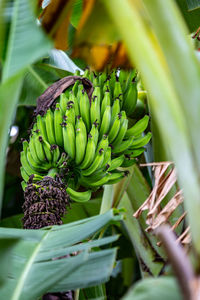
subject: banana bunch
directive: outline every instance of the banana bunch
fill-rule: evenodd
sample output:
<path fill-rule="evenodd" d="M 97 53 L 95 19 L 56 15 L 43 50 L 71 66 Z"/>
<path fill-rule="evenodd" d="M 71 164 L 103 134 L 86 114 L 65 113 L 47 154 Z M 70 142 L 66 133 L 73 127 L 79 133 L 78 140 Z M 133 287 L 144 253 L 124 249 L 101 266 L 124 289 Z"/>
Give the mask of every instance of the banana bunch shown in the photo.
<path fill-rule="evenodd" d="M 112 184 L 116 183 L 124 177 L 127 173 L 123 168 L 131 166 L 135 163 L 135 158 L 144 152 L 144 147 L 152 137 L 150 132 L 144 135 L 144 131 L 148 125 L 149 117 L 146 115 L 132 126 L 129 125 L 129 120 L 135 109 L 137 102 L 137 83 L 135 79 L 135 72 L 117 71 L 108 74 L 104 73 L 98 74 L 86 70 L 83 76 L 87 78 L 93 83 L 94 91 L 90 100 L 82 84 L 77 80 L 71 90 L 61 94 L 56 100 L 56 104 L 54 108 L 49 108 L 44 116 L 38 115 L 31 132 L 29 141 L 23 141 L 23 150 L 21 153 L 21 173 L 24 180 L 22 186 L 25 190 L 31 175 L 31 181 L 36 183 L 41 180 L 46 176 L 55 177 L 57 173 L 62 179 L 63 183 L 67 186 L 66 190 L 72 200 L 77 201 L 88 201 L 91 196 L 91 192 L 106 184 Z M 79 192 L 78 190 L 83 188 L 87 191 Z"/>

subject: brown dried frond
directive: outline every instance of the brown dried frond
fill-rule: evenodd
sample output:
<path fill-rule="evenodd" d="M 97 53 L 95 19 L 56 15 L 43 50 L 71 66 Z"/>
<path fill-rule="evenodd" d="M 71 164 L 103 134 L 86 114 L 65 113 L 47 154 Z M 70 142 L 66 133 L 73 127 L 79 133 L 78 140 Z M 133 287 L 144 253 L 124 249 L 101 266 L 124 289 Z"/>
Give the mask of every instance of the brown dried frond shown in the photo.
<path fill-rule="evenodd" d="M 137 218 L 141 215 L 143 211 L 147 210 L 146 222 L 148 226 L 145 231 L 154 231 L 163 224 L 171 224 L 171 229 L 173 232 L 182 221 L 183 223 L 186 213 L 185 211 L 173 225 L 169 221 L 170 217 L 173 213 L 183 202 L 183 195 L 181 189 L 180 191 L 176 184 L 177 190 L 173 197 L 164 206 L 162 202 L 177 182 L 176 170 L 172 162 L 160 162 L 158 163 L 143 164 L 140 166 L 152 166 L 152 170 L 154 171 L 155 184 L 149 196 L 145 202 L 138 209 L 133 216 Z M 187 227 L 183 233 L 178 237 L 177 242 L 181 242 L 183 244 L 190 244 L 191 238 L 190 239 L 189 227 Z M 157 244 L 160 245 L 160 243 Z"/>

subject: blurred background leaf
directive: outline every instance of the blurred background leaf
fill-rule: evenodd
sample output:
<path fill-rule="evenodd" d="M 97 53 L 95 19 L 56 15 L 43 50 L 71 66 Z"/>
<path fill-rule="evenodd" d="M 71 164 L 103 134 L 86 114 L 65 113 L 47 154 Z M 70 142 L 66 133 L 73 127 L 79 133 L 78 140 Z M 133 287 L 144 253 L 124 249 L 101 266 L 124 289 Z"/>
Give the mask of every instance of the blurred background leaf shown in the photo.
<path fill-rule="evenodd" d="M 176 282 L 174 278 L 170 277 L 161 277 L 159 278 L 150 278 L 144 279 L 135 284 L 130 290 L 123 298 L 123 300 L 158 300 L 162 299 L 163 300 L 179 300 L 183 299 Z"/>
<path fill-rule="evenodd" d="M 198 0 L 185 0 L 187 1 L 188 9 L 191 10 L 196 9 L 200 7 L 200 1 Z"/>
<path fill-rule="evenodd" d="M 21 70 L 25 69 L 27 66 L 35 61 L 39 58 L 47 53 L 51 46 L 50 42 L 44 34 L 39 26 L 36 22 L 31 5 L 31 1 L 21 0 L 17 0 L 13 2 L 13 9 L 11 6 L 11 2 L 5 3 L 3 11 L 4 16 L 8 11 L 12 13 L 11 23 L 9 27 L 8 35 L 4 40 L 4 52 L 5 56 L 3 60 L 3 81 L 7 78 L 12 76 Z"/>

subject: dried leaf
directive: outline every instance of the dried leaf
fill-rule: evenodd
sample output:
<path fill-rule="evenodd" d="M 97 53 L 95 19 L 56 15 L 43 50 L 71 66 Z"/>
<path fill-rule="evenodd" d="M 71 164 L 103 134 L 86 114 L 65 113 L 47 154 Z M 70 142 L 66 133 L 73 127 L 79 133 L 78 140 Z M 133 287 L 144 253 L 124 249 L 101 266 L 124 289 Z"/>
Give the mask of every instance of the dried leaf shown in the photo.
<path fill-rule="evenodd" d="M 56 48 L 63 50 L 67 50 L 68 46 L 67 39 L 68 35 L 68 31 L 70 16 L 72 9 L 72 5 L 74 1 L 75 0 L 53 0 L 55 1 L 51 1 L 49 5 L 44 9 L 40 17 L 40 20 L 43 27 L 50 37 L 54 40 L 55 45 L 55 49 Z"/>
<path fill-rule="evenodd" d="M 84 59 L 91 67 L 97 71 L 101 71 L 108 68 L 108 64 L 110 68 L 122 67 L 130 69 L 131 65 L 127 55 L 127 52 L 124 45 L 120 40 L 121 39 L 118 32 L 106 10 L 104 6 L 100 1 L 89 0 L 84 2 L 83 13 L 80 20 L 77 30 L 75 41 L 75 46 L 73 50 L 73 57 L 78 57 Z"/>
<path fill-rule="evenodd" d="M 146 218 L 146 223 L 149 225 L 146 229 L 146 231 L 154 231 L 158 228 L 163 224 L 171 223 L 169 221 L 170 217 L 181 203 L 183 203 L 183 198 L 182 191 L 178 189 L 177 191 L 163 208 L 162 202 L 176 183 L 177 181 L 177 177 L 175 168 L 172 162 L 161 162 L 159 163 L 155 163 L 140 165 L 143 166 L 152 166 L 153 172 L 154 170 L 155 183 L 151 193 L 147 199 L 135 213 L 134 217 L 138 218 L 144 210 L 148 210 Z M 189 231 L 189 227 L 178 237 L 177 242 L 181 242 L 183 244 L 188 244 L 191 240 Z M 186 212 L 183 213 L 175 223 L 171 226 L 171 230 L 175 230 L 180 223 L 183 222 L 186 214 Z M 159 246 L 162 243 L 158 243 Z"/>
<path fill-rule="evenodd" d="M 43 94 L 37 99 L 37 106 L 35 111 L 35 115 L 39 114 L 44 115 L 48 108 L 50 108 L 54 102 L 55 99 L 60 96 L 61 93 L 70 86 L 74 84 L 77 80 L 81 81 L 88 95 L 89 99 L 91 99 L 92 94 L 93 90 L 93 86 L 91 82 L 86 78 L 83 78 L 79 76 L 67 76 L 56 82 L 47 88 Z"/>

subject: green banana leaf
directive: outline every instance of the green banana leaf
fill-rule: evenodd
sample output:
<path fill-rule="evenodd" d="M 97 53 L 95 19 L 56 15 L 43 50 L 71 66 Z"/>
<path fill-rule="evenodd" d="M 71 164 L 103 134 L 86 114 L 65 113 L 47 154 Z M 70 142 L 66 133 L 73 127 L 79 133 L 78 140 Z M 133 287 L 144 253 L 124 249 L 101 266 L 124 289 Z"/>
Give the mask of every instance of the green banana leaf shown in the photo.
<path fill-rule="evenodd" d="M 199 193 L 200 195 L 199 178 L 200 170 L 199 147 L 199 86 L 200 70 L 198 61 L 194 53 L 191 42 L 189 42 L 186 27 L 175 3 L 171 0 L 165 2 L 158 0 L 152 2 L 139 0 L 137 1 L 138 5 L 133 1 L 123 1 L 123 6 L 120 0 L 116 0 L 104 1 L 105 5 L 126 44 L 131 59 L 136 65 L 140 71 L 144 84 L 150 95 L 150 108 L 159 127 L 163 142 L 165 146 L 169 151 L 176 165 L 180 187 L 184 190 L 185 207 L 188 213 L 188 220 L 191 226 L 191 231 L 195 248 L 200 253 L 200 238 L 199 234 L 200 222 L 199 214 L 200 208 Z M 150 18 L 148 22 L 141 13 L 141 7 L 144 3 Z M 161 32 L 161 28 L 165 28 L 165 32 Z M 151 21 L 152 27 L 148 26 Z M 180 78 L 175 78 L 175 74 Z M 187 60 L 183 59 L 187 56 Z M 155 34 L 157 39 L 154 38 Z"/>
<path fill-rule="evenodd" d="M 0 279 L 0 289 L 3 284 L 4 284 L 5 280 L 5 279 L 9 274 L 9 273 L 13 267 L 12 262 L 11 264 L 10 258 L 12 247 L 14 247 L 19 240 L 18 238 L 0 238 L 0 266 L 1 270 Z"/>
<path fill-rule="evenodd" d="M 9 8 L 9 13 L 12 13 L 11 23 L 9 29 L 9 33 L 7 37 L 2 31 L 2 35 L 4 38 L 3 42 L 6 46 L 4 44 L 5 54 L 3 68 L 3 80 L 4 80 L 18 73 L 19 71 L 24 69 L 39 58 L 47 54 L 48 51 L 52 46 L 51 42 L 46 37 L 37 23 L 33 11 L 33 0 L 17 0 L 13 2 L 13 8 L 11 6 L 12 2 L 8 1 L 7 4 L 5 1 L 2 11 L 3 17 L 7 12 Z M 5 18 L 5 22 L 7 21 Z"/>
<path fill-rule="evenodd" d="M 175 279 L 172 277 L 161 277 L 157 278 L 152 278 L 144 279 L 136 283 L 122 299 L 123 300 L 158 300 L 162 299 L 163 300 L 179 300 L 183 299 L 181 295 Z"/>
<path fill-rule="evenodd" d="M 127 194 L 128 193 L 125 193 L 120 202 L 118 206 L 119 210 L 121 208 L 125 209 L 125 216 L 123 222 L 122 220 L 122 224 L 127 232 L 130 239 L 132 243 L 139 261 L 142 262 L 141 267 L 141 273 L 148 275 L 144 270 L 142 266 L 146 266 L 148 270 L 149 274 L 150 274 L 154 276 L 158 276 L 160 272 L 164 265 L 162 261 L 156 260 L 157 254 L 148 240 L 143 231 L 137 219 L 133 218 L 133 216 L 134 210 L 133 210 L 131 202 Z"/>
<path fill-rule="evenodd" d="M 200 7 L 200 0 L 185 0 L 187 1 L 188 9 L 188 10 L 192 10 L 196 9 Z"/>
<path fill-rule="evenodd" d="M 22 84 L 23 76 L 22 74 L 19 74 L 5 81 L 4 83 L 0 85 L 0 146 L 1 144 L 0 151 L 0 214 L 1 216 L 2 200 L 4 180 L 4 175 L 5 177 L 4 171 L 6 163 L 6 152 L 8 140 L 9 130 L 11 124 L 14 116 L 15 110 L 19 97 L 19 96 L 21 89 Z"/>
<path fill-rule="evenodd" d="M 119 220 L 120 217 L 114 217 L 113 212 L 110 211 L 102 215 L 71 223 L 66 225 L 50 227 L 38 230 L 28 230 L 4 228 L 0 228 L 0 238 L 16 238 L 21 240 L 11 249 L 9 257 L 13 267 L 5 278 L 5 282 L 0 291 L 2 299 L 23 300 L 27 299 L 34 300 L 38 297 L 47 292 L 65 291 L 71 289 L 82 288 L 99 284 L 108 280 L 112 270 L 116 254 L 116 249 L 91 252 L 90 249 L 94 247 L 98 247 L 112 242 L 116 240 L 118 236 L 107 237 L 103 239 L 99 239 L 83 243 L 81 241 L 87 239 L 110 222 L 115 220 Z M 74 256 L 68 256 L 70 253 L 79 252 Z M 0 277 L 4 271 L 0 269 Z"/>

